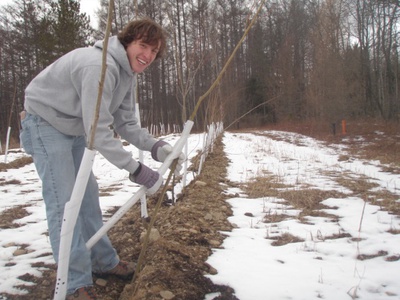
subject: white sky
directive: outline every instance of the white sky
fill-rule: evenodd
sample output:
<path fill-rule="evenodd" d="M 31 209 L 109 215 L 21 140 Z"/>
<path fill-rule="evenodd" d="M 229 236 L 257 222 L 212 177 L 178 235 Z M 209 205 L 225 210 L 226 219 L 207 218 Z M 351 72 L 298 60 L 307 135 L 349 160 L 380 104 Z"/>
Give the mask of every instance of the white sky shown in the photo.
<path fill-rule="evenodd" d="M 339 191 L 349 197 L 325 199 L 323 203 L 328 207 L 325 211 L 338 217 L 337 223 L 323 217 L 308 217 L 308 223 L 300 223 L 296 217 L 299 211 L 285 205 L 280 198 L 268 197 L 250 199 L 243 191 L 225 186 L 225 193 L 233 196 L 228 202 L 232 205 L 234 214 L 229 220 L 238 226 L 231 232 L 225 232 L 228 236 L 220 249 L 215 249 L 207 262 L 219 271 L 217 275 L 208 276 L 214 283 L 232 286 L 240 300 L 285 299 L 299 300 L 322 299 L 328 300 L 351 299 L 350 295 L 361 300 L 375 300 L 400 299 L 400 261 L 386 261 L 387 257 L 400 255 L 400 235 L 389 234 L 390 229 L 400 230 L 400 221 L 398 217 L 381 210 L 378 206 L 367 204 L 363 215 L 364 202 L 334 180 L 338 174 L 345 174 L 351 178 L 364 178 L 378 185 L 374 190 L 387 190 L 400 196 L 400 176 L 382 172 L 379 163 L 353 159 L 339 162 L 339 156 L 347 153 L 344 147 L 327 147 L 313 139 L 296 134 L 268 131 L 274 138 L 253 134 L 225 133 L 224 139 L 225 151 L 231 162 L 228 171 L 228 179 L 237 182 L 245 182 L 256 176 L 267 173 L 275 175 L 279 182 L 293 186 L 297 189 L 309 188 Z M 47 236 L 43 202 L 41 198 L 40 184 L 32 164 L 19 169 L 0 172 L 0 176 L 6 181 L 19 180 L 22 184 L 12 185 L 0 185 L 0 211 L 19 205 L 27 204 L 30 215 L 17 221 L 22 227 L 0 230 L 0 292 L 25 293 L 14 286 L 22 283 L 17 277 L 28 272 L 34 275 L 40 275 L 40 269 L 30 267 L 33 262 L 53 262 L 52 256 L 43 254 L 51 252 Z M 122 205 L 137 188 L 127 180 L 127 174 L 113 166 L 98 154 L 93 168 L 101 188 L 116 186 L 121 187 L 111 195 L 100 199 L 103 210 L 115 205 Z M 272 240 L 265 238 L 279 236 L 287 232 L 305 241 L 277 247 L 271 245 Z M 203 144 L 203 135 L 190 135 L 188 150 L 191 158 Z M 294 217 L 278 223 L 268 224 L 261 221 L 266 214 L 284 214 Z M 18 244 L 29 244 L 29 253 L 19 256 L 13 256 L 14 251 L 18 249 Z M 358 254 L 373 255 L 386 250 L 387 255 L 361 261 L 356 259 Z M 336 239 L 323 239 L 338 233 L 346 233 L 352 236 Z M 154 168 L 159 166 L 146 155 L 144 162 Z M 10 153 L 7 161 L 20 157 L 23 153 Z M 168 136 L 167 140 L 174 144 L 176 137 Z M 213 299 L 217 294 L 209 294 L 206 299 Z M 131 152 L 136 156 L 136 149 L 128 147 Z M 359 233 L 360 220 L 363 214 L 362 227 Z M 4 156 L 0 156 L 0 161 L 4 162 Z M 251 213 L 252 218 L 244 214 Z"/>
<path fill-rule="evenodd" d="M 90 17 L 91 21 L 91 25 L 96 28 L 97 27 L 97 23 L 95 15 L 95 10 L 97 10 L 100 6 L 100 1 L 98 0 L 80 0 L 80 3 L 81 11 L 87 13 Z"/>

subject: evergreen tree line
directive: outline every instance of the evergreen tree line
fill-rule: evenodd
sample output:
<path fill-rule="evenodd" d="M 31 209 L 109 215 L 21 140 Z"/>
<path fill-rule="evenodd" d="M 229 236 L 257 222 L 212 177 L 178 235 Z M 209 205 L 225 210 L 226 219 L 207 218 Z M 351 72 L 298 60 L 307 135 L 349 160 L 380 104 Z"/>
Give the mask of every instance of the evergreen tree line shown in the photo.
<path fill-rule="evenodd" d="M 199 109 L 194 124 L 199 130 L 212 121 L 223 121 L 226 127 L 231 124 L 237 126 L 256 125 L 287 120 L 322 120 L 331 123 L 342 119 L 375 118 L 386 120 L 400 120 L 399 83 L 399 2 L 394 0 L 271 0 L 266 2 L 260 15 L 218 86 Z M 141 16 L 148 16 L 162 25 L 169 34 L 168 54 L 165 59 L 158 61 L 139 77 L 138 97 L 143 124 L 181 125 L 192 112 L 200 96 L 208 90 L 242 36 L 257 7 L 255 1 L 231 0 L 149 0 L 145 1 L 115 0 L 112 33 L 116 34 L 128 21 Z M 22 108 L 25 87 L 34 76 L 58 57 L 74 48 L 92 45 L 95 40 L 102 39 L 106 25 L 108 0 L 100 0 L 100 8 L 97 12 L 98 30 L 91 29 L 89 17 L 80 11 L 79 0 L 14 0 L 13 4 L 0 7 L 0 132 L 3 138 L 10 121 L 13 128 L 19 128 L 17 114 Z"/>

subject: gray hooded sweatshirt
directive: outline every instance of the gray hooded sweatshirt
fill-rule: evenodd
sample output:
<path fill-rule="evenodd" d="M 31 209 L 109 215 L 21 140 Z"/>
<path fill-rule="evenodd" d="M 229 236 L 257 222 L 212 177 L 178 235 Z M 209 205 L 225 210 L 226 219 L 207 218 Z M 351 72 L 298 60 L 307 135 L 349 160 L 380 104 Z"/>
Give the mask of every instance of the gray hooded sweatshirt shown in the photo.
<path fill-rule="evenodd" d="M 25 109 L 28 113 L 40 116 L 62 133 L 73 136 L 90 136 L 91 128 L 97 100 L 102 63 L 102 54 L 103 42 L 99 41 L 92 47 L 76 49 L 66 54 L 50 65 L 31 81 L 25 92 Z M 141 128 L 135 115 L 135 92 L 136 75 L 131 69 L 126 50 L 116 37 L 110 37 L 107 54 L 107 66 L 99 117 L 95 137 L 94 146 L 106 159 L 119 168 L 124 169 L 132 173 L 138 168 L 138 162 L 133 159 L 131 153 L 123 149 L 122 142 L 114 137 L 113 129 L 123 138 L 141 150 L 150 151 L 152 147 L 157 141 L 146 130 Z"/>

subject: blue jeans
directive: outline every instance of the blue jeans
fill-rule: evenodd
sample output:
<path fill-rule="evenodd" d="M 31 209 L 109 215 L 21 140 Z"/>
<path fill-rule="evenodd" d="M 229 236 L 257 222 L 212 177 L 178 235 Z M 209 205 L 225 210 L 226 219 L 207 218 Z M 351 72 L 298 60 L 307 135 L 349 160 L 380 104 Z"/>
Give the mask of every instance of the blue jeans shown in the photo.
<path fill-rule="evenodd" d="M 58 261 L 61 228 L 62 224 L 65 204 L 69 201 L 75 183 L 75 179 L 81 162 L 86 145 L 85 136 L 69 136 L 60 132 L 39 116 L 33 115 L 27 113 L 25 118 L 21 121 L 22 129 L 20 136 L 22 145 L 26 152 L 32 156 L 38 174 L 42 182 L 42 193 L 45 204 L 50 240 L 54 258 Z M 98 184 L 92 172 L 88 182 L 74 231 L 71 248 L 70 261 L 68 273 L 68 281 L 67 294 L 72 293 L 80 287 L 93 285 L 92 272 L 104 272 L 110 270 L 118 264 L 119 258 L 108 237 L 105 236 L 88 251 L 85 244 L 103 225 L 101 208 L 99 202 Z"/>

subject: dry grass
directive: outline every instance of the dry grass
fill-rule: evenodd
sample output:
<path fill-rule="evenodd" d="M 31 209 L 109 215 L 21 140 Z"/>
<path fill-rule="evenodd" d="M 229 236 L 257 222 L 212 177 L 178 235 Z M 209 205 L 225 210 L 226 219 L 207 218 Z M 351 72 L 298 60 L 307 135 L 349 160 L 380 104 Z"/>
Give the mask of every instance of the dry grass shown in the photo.
<path fill-rule="evenodd" d="M 330 144 L 334 144 L 338 143 L 347 145 L 352 156 L 370 160 L 379 160 L 381 163 L 389 165 L 393 173 L 400 174 L 400 143 L 398 142 L 400 138 L 400 122 L 388 122 L 377 120 L 354 120 L 352 121 L 347 121 L 346 133 L 342 134 L 340 129 L 334 136 L 331 130 L 331 123 L 318 121 L 309 121 L 300 123 L 288 122 L 266 127 L 263 129 L 268 129 L 295 132 L 312 137 Z"/>
<path fill-rule="evenodd" d="M 304 211 L 310 211 L 322 209 L 327 208 L 327 207 L 320 203 L 329 198 L 341 198 L 345 196 L 341 193 L 336 191 L 327 191 L 316 189 L 301 189 L 297 190 L 289 190 L 281 192 L 280 193 L 279 197 L 287 200 L 294 208 L 303 210 Z"/>
<path fill-rule="evenodd" d="M 322 216 L 326 217 L 328 216 L 334 218 L 334 215 L 330 215 L 320 210 L 327 208 L 321 202 L 329 198 L 342 198 L 347 196 L 334 190 L 329 191 L 325 191 L 317 189 L 295 189 L 292 187 L 279 183 L 271 176 L 267 177 L 257 177 L 248 182 L 242 189 L 252 198 L 273 197 L 283 199 L 285 204 L 293 208 L 301 211 L 297 218 L 303 222 L 307 222 L 303 217 L 310 216 Z M 270 223 L 278 222 L 287 218 L 288 216 L 267 213 L 263 222 Z"/>
<path fill-rule="evenodd" d="M 272 197 L 283 199 L 285 205 L 300 211 L 297 217 L 300 222 L 307 223 L 307 217 L 326 217 L 337 223 L 338 217 L 334 215 L 330 215 L 323 211 L 325 207 L 321 202 L 329 198 L 346 198 L 350 196 L 358 197 L 369 203 L 398 216 L 400 215 L 400 209 L 399 196 L 387 190 L 377 190 L 378 184 L 365 176 L 356 176 L 345 172 L 329 173 L 321 172 L 335 179 L 337 183 L 351 192 L 344 194 L 335 190 L 326 191 L 310 188 L 288 186 L 281 183 L 279 178 L 269 175 L 257 177 L 247 183 L 242 188 L 251 198 Z M 263 129 L 281 130 L 295 132 L 315 138 L 328 144 L 345 144 L 348 154 L 344 154 L 339 157 L 339 161 L 347 161 L 355 158 L 380 162 L 382 166 L 382 171 L 394 174 L 400 174 L 400 123 L 368 122 L 347 122 L 347 131 L 345 135 L 340 134 L 332 135 L 330 124 L 311 122 L 299 124 L 289 123 L 272 126 Z M 271 212 L 267 212 L 263 220 L 266 223 L 277 223 L 292 217 L 287 215 Z M 285 233 L 278 237 L 274 237 L 273 245 L 283 245 L 287 243 L 300 241 L 302 240 Z M 347 233 L 341 233 L 334 235 L 322 239 L 333 239 L 347 237 Z M 392 228 L 389 233 L 400 234 L 400 229 Z M 299 141 L 291 140 L 287 142 L 301 145 Z M 357 259 L 369 259 L 363 256 Z"/>
<path fill-rule="evenodd" d="M 269 239 L 275 240 L 270 244 L 273 246 L 282 246 L 290 243 L 303 242 L 304 240 L 292 235 L 289 233 L 285 233 L 281 235 L 276 237 L 269 237 Z"/>
<path fill-rule="evenodd" d="M 353 192 L 354 195 L 363 198 L 363 199 L 367 197 L 366 193 L 375 188 L 379 186 L 377 183 L 372 182 L 366 177 L 362 176 L 358 178 L 354 178 L 348 175 L 349 174 L 342 173 L 342 176 L 336 179 L 336 180 L 341 186 L 345 187 Z"/>
<path fill-rule="evenodd" d="M 0 229 L 2 229 L 17 228 L 21 226 L 20 224 L 14 222 L 14 221 L 22 218 L 29 215 L 29 214 L 26 209 L 29 205 L 22 205 L 20 206 L 16 206 L 5 210 L 1 212 L 0 217 Z"/>
<path fill-rule="evenodd" d="M 277 197 L 280 189 L 290 188 L 290 186 L 284 184 L 279 182 L 274 176 L 267 176 L 263 177 L 256 177 L 241 187 L 251 198 L 270 197 Z"/>
<path fill-rule="evenodd" d="M 269 212 L 265 213 L 267 214 L 263 217 L 263 222 L 266 223 L 278 223 L 287 219 L 293 218 L 294 217 L 284 214 L 277 214 L 279 213 L 269 211 Z"/>
<path fill-rule="evenodd" d="M 119 191 L 122 185 L 120 184 L 113 184 L 109 186 L 108 186 L 105 188 L 100 188 L 99 192 L 99 196 L 101 197 L 110 196 L 112 195 L 114 191 Z"/>
<path fill-rule="evenodd" d="M 381 250 L 376 253 L 374 254 L 359 254 L 357 257 L 358 260 L 366 260 L 371 259 L 382 256 L 387 256 L 389 252 Z"/>
<path fill-rule="evenodd" d="M 5 171 L 8 169 L 16 169 L 24 166 L 33 162 L 32 158 L 25 156 L 27 157 L 23 157 L 10 162 L 11 163 L 0 163 L 0 171 Z"/>
<path fill-rule="evenodd" d="M 368 202 L 374 205 L 380 206 L 382 211 L 383 210 L 387 211 L 398 216 L 400 216 L 400 208 L 399 197 L 396 195 L 385 190 L 380 190 L 382 191 L 374 191 L 369 193 Z"/>

